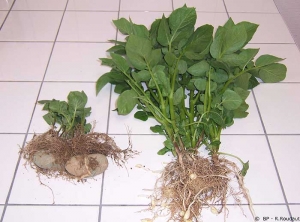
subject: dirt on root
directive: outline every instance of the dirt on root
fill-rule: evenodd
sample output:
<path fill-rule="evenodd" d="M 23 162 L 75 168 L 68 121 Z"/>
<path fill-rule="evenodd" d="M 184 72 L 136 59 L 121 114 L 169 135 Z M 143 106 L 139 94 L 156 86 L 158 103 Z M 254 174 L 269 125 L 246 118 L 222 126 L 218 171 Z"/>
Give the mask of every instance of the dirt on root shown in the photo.
<path fill-rule="evenodd" d="M 191 222 L 196 221 L 198 222 L 203 208 L 210 208 L 213 213 L 218 214 L 225 210 L 225 218 L 227 213 L 226 202 L 229 197 L 233 197 L 237 205 L 240 204 L 242 198 L 245 198 L 249 203 L 251 211 L 254 217 L 254 212 L 252 207 L 252 203 L 248 191 L 244 185 L 243 178 L 236 164 L 226 159 L 219 159 L 218 157 L 210 158 L 206 158 L 195 155 L 186 154 L 182 156 L 182 161 L 176 160 L 167 164 L 161 176 L 157 181 L 152 197 L 152 204 L 150 209 L 154 214 L 154 218 L 167 215 L 170 221 Z M 233 182 L 236 182 L 237 186 L 232 187 Z"/>
<path fill-rule="evenodd" d="M 42 174 L 48 177 L 61 177 L 68 180 L 71 179 L 80 179 L 68 173 L 65 169 L 65 164 L 71 157 L 81 155 L 84 162 L 85 157 L 90 154 L 102 154 L 111 159 L 120 167 L 124 167 L 127 160 L 137 154 L 137 152 L 132 150 L 132 146 L 130 138 L 128 148 L 124 150 L 120 149 L 116 144 L 113 139 L 106 134 L 102 133 L 91 132 L 85 135 L 81 130 L 76 131 L 74 137 L 70 138 L 64 138 L 60 137 L 58 132 L 51 128 L 50 130 L 40 135 L 34 135 L 33 139 L 21 150 L 22 156 L 26 161 L 25 165 L 29 165 L 36 170 L 38 174 Z M 43 169 L 39 167 L 33 162 L 34 156 L 38 151 L 42 151 L 53 156 L 55 160 L 55 164 L 59 165 L 58 169 L 53 170 L 49 169 Z M 94 169 L 98 166 L 98 162 L 92 158 L 89 158 L 89 168 Z"/>

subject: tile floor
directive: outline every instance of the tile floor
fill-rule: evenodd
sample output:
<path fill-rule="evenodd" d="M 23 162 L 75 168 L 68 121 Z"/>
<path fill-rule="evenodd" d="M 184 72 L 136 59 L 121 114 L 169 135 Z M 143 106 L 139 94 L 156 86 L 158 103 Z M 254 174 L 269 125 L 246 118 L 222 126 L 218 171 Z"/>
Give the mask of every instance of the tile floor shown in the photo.
<path fill-rule="evenodd" d="M 151 134 L 149 127 L 155 124 L 154 120 L 143 123 L 134 119 L 132 115 L 118 117 L 114 111 L 116 96 L 110 86 L 106 86 L 98 97 L 95 96 L 95 80 L 109 69 L 101 66 L 97 59 L 106 56 L 105 50 L 111 46 L 107 39 L 116 39 L 121 40 L 125 37 L 118 33 L 112 24 L 112 20 L 121 17 L 131 17 L 134 22 L 150 25 L 151 21 L 164 13 L 168 15 L 173 9 L 183 5 L 183 1 L 175 0 L 113 0 L 107 1 L 85 0 L 0 0 L 0 99 L 1 103 L 0 120 L 0 222 L 35 222 L 39 221 L 52 222 L 72 221 L 101 222 L 137 222 L 144 218 L 150 217 L 149 212 L 143 212 L 150 200 L 144 197 L 149 193 L 143 189 L 151 189 L 158 175 L 135 167 L 136 164 L 142 164 L 154 171 L 163 168 L 163 162 L 171 160 L 170 156 L 157 156 L 156 151 L 161 148 L 164 137 Z M 288 67 L 287 78 L 280 84 L 262 84 L 253 91 L 248 99 L 250 106 L 250 114 L 247 119 L 237 120 L 235 125 L 225 130 L 222 137 L 223 147 L 245 159 L 249 159 L 251 166 L 245 182 L 251 193 L 257 217 L 270 217 L 269 221 L 278 221 L 276 217 L 300 217 L 300 160 L 300 105 L 300 72 L 298 67 L 300 60 L 300 53 L 273 0 L 185 0 L 186 5 L 196 7 L 198 15 L 197 27 L 203 24 L 223 25 L 230 15 L 235 21 L 247 20 L 261 24 L 249 47 L 260 48 L 260 54 L 270 53 L 287 59 L 283 61 Z M 112 162 L 104 174 L 84 184 L 75 184 L 61 180 L 53 180 L 42 177 L 42 181 L 53 189 L 55 205 L 50 190 L 40 184 L 33 170 L 23 166 L 24 161 L 19 158 L 18 149 L 32 138 L 34 132 L 41 133 L 48 129 L 43 121 L 41 108 L 35 101 L 42 99 L 65 99 L 70 90 L 83 90 L 88 94 L 93 113 L 88 119 L 97 121 L 96 131 L 109 133 L 121 147 L 127 148 L 126 126 L 131 127 L 134 150 L 142 151 L 140 155 L 128 162 L 128 170 L 117 168 Z M 240 222 L 253 221 L 247 206 L 243 206 L 244 215 L 238 206 L 230 205 L 230 213 L 226 221 L 231 222 Z M 213 216 L 208 210 L 203 210 L 201 221 L 224 221 L 224 215 Z M 156 221 L 166 221 L 163 217 Z"/>

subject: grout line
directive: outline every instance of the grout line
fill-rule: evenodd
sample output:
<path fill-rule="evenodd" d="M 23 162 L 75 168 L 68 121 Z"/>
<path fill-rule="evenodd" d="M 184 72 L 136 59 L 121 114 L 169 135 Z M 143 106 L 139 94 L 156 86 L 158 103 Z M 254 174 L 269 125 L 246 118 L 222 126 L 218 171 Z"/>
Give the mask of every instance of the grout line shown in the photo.
<path fill-rule="evenodd" d="M 20 152 L 19 156 L 15 169 L 11 183 L 6 199 L 2 214 L 0 221 L 1 222 L 3 222 L 6 211 L 12 190 L 16 177 L 18 169 L 21 159 L 21 154 Z M 60 24 L 58 28 L 56 36 L 53 44 L 46 68 L 44 74 L 39 90 L 37 95 L 36 100 L 38 100 L 39 96 L 40 95 L 44 80 L 46 76 L 47 70 L 49 66 L 54 49 L 56 39 L 57 39 L 62 22 L 64 17 L 65 11 L 64 12 L 62 16 Z M 24 147 L 27 139 L 28 134 L 34 114 L 36 107 L 36 103 L 35 103 L 31 116 L 27 130 L 25 136 L 22 146 L 22 148 Z M 69 0 L 67 0 L 66 7 L 65 5 L 65 10 L 66 10 L 68 3 Z"/>
<path fill-rule="evenodd" d="M 257 101 L 255 94 L 253 89 L 250 91 L 252 91 L 253 97 L 255 101 L 256 106 L 259 116 L 261 122 L 265 135 L 266 140 L 268 145 L 271 156 L 274 166 L 280 185 L 285 202 L 285 204 L 289 213 L 290 216 L 292 216 L 291 211 L 289 207 L 288 201 L 287 199 L 283 185 L 279 172 L 275 159 L 271 146 L 266 130 L 262 117 Z"/>
<path fill-rule="evenodd" d="M 225 1 L 226 0 L 223 0 L 223 2 L 225 9 L 228 19 L 230 18 L 229 13 L 227 9 L 227 7 Z"/>
<path fill-rule="evenodd" d="M 175 1 L 171 0 L 172 7 L 172 11 L 174 11 L 174 2 Z"/>
<path fill-rule="evenodd" d="M 105 171 L 102 176 L 101 192 L 100 195 L 100 202 L 98 218 L 98 222 L 101 222 L 102 214 L 102 205 L 103 199 L 104 187 L 105 175 Z M 110 91 L 108 103 L 108 111 L 107 122 L 106 133 L 107 135 L 109 131 L 110 117 L 111 101 L 112 95 L 112 85 L 110 85 Z M 120 16 L 121 0 L 119 0 L 119 5 L 117 18 L 118 18 L 119 20 Z M 117 39 L 118 35 L 118 29 L 116 29 L 116 30 L 115 40 L 119 40 Z"/>
<path fill-rule="evenodd" d="M 8 204 L 8 206 L 16 206 L 33 207 L 41 207 L 45 206 L 50 207 L 97 207 L 101 205 L 93 204 Z M 102 204 L 103 207 L 131 207 L 138 206 L 142 207 L 146 206 L 147 207 L 150 205 L 148 204 Z M 253 203 L 254 206 L 286 206 L 286 203 Z M 228 206 L 248 206 L 249 204 L 244 203 L 243 205 L 242 203 L 238 205 L 236 204 L 225 204 Z M 289 203 L 289 205 L 300 206 L 300 203 Z M 212 204 L 215 206 L 219 206 L 222 204 Z M 4 204 L 0 204 L 0 206 L 4 206 Z"/>
<path fill-rule="evenodd" d="M 1 31 L 3 26 L 7 19 L 10 13 L 11 12 L 16 0 L 14 0 L 9 10 L 5 10 L 9 12 L 7 13 L 6 16 L 3 21 L 0 27 L 0 31 Z"/>
<path fill-rule="evenodd" d="M 5 40 L 1 40 L 0 43 L 53 43 L 53 41 L 25 41 L 19 40 L 21 41 Z M 104 42 L 102 41 L 96 42 L 98 41 L 67 41 L 59 40 L 61 41 L 56 41 L 56 43 L 107 43 L 112 44 L 108 41 Z M 271 43 L 261 43 L 251 42 L 246 45 L 257 44 L 262 44 L 285 45 L 297 45 L 296 43 L 288 42 L 289 43 L 285 42 L 279 43 L 281 42 Z"/>

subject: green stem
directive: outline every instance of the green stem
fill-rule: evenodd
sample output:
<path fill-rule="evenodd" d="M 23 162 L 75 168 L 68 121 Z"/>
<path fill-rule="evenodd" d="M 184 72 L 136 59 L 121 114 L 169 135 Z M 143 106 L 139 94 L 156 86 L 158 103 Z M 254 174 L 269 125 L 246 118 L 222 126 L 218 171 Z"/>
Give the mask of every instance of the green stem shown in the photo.
<path fill-rule="evenodd" d="M 247 72 L 255 69 L 259 68 L 261 67 L 252 67 L 254 68 L 250 68 L 246 70 L 243 70 L 239 73 L 233 77 L 228 80 L 223 87 L 220 93 L 221 94 L 223 94 L 226 90 L 228 87 L 232 82 L 233 81 L 237 78 L 243 74 Z"/>
<path fill-rule="evenodd" d="M 217 154 L 221 155 L 225 155 L 233 157 L 237 159 L 244 165 L 245 163 L 242 161 L 243 160 L 238 157 L 232 154 L 221 152 L 217 152 Z"/>

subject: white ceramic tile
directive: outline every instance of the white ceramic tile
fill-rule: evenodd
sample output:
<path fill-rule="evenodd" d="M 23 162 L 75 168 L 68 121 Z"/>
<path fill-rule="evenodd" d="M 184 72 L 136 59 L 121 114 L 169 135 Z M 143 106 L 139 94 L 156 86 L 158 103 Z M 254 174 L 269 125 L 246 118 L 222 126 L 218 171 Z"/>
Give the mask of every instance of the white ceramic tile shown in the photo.
<path fill-rule="evenodd" d="M 1 0 L 0 3 L 0 10 L 9 10 L 11 6 L 14 1 L 15 0 Z"/>
<path fill-rule="evenodd" d="M 145 170 L 149 169 L 153 171 L 162 170 L 163 168 L 163 162 L 169 162 L 171 159 L 171 154 L 167 154 L 163 156 L 157 155 L 157 151 L 163 147 L 163 141 L 166 139 L 162 136 L 131 136 L 134 151 L 135 149 L 141 153 L 128 161 L 127 165 L 127 170 L 123 168 L 118 167 L 110 161 L 110 165 L 108 169 L 105 173 L 104 181 L 103 204 L 149 204 L 149 199 L 144 196 L 147 195 L 151 195 L 151 192 L 142 190 L 145 189 L 153 189 L 156 180 L 160 174 Z M 119 147 L 124 148 L 128 147 L 128 137 L 124 135 L 114 137 L 115 141 Z M 144 168 L 137 168 L 136 164 L 141 164 Z"/>
<path fill-rule="evenodd" d="M 150 219 L 152 218 L 152 213 L 148 211 L 143 211 L 148 207 L 128 206 L 104 206 L 102 209 L 102 214 L 101 220 L 102 222 L 119 221 L 127 222 L 136 221 L 140 221 L 147 218 Z M 198 217 L 198 221 L 207 221 L 222 222 L 226 221 L 231 222 L 238 222 L 236 221 L 245 222 L 252 222 L 254 221 L 251 213 L 247 206 L 243 206 L 241 211 L 241 208 L 237 206 L 227 206 L 228 210 L 228 214 L 224 220 L 224 212 L 218 215 L 215 215 L 211 213 L 210 209 L 203 209 L 203 210 L 199 219 Z M 275 217 L 277 216 L 279 221 L 280 217 L 289 217 L 288 212 L 286 206 L 278 206 L 275 205 L 271 206 L 254 206 L 255 214 L 261 219 L 258 221 L 263 221 L 265 216 L 265 220 L 270 222 L 275 221 Z M 157 222 L 163 222 L 167 221 L 167 217 L 159 217 L 153 221 Z M 266 219 L 267 217 L 271 218 L 268 220 Z"/>
<path fill-rule="evenodd" d="M 57 42 L 55 45 L 54 50 L 52 54 L 50 63 L 48 68 L 47 73 L 45 80 L 48 81 L 95 81 L 103 74 L 111 70 L 106 66 L 102 66 L 98 58 L 106 58 L 107 56 L 106 50 L 113 46 L 113 44 L 107 43 L 67 43 Z"/>
<path fill-rule="evenodd" d="M 256 106 L 252 93 L 250 93 L 250 94 L 246 101 L 249 105 L 249 109 L 246 111 L 250 114 L 245 118 L 238 119 L 234 119 L 234 124 L 223 131 L 223 134 L 264 134 L 263 128 L 261 122 Z"/>
<path fill-rule="evenodd" d="M 106 86 L 101 92 L 101 96 L 95 96 L 95 83 L 51 83 L 47 82 L 49 83 L 44 83 L 38 100 L 49 100 L 54 99 L 67 101 L 67 96 L 70 91 L 84 91 L 88 98 L 87 107 L 92 107 L 91 114 L 87 119 L 87 122 L 91 122 L 96 121 L 95 131 L 105 133 L 107 125 L 108 110 L 110 87 Z M 30 128 L 30 132 L 42 133 L 48 130 L 50 128 L 44 120 L 42 116 L 46 114 L 46 112 L 41 110 L 43 106 L 38 104 L 36 108 Z"/>
<path fill-rule="evenodd" d="M 195 27 L 199 27 L 203 25 L 208 24 L 212 25 L 214 27 L 214 31 L 216 30 L 218 26 L 223 26 L 226 22 L 228 19 L 228 17 L 226 13 L 213 13 L 197 12 L 197 19 Z"/>
<path fill-rule="evenodd" d="M 123 11 L 172 11 L 172 1 L 170 0 L 126 0 L 122 0 L 121 3 L 120 10 Z"/>
<path fill-rule="evenodd" d="M 299 159 L 300 153 L 299 146 L 300 140 L 300 136 L 269 136 L 269 140 L 273 151 L 274 156 L 278 169 L 283 185 L 287 199 L 289 203 L 300 203 L 300 192 L 299 188 L 300 184 L 300 180 L 298 176 L 295 176 L 300 174 L 300 166 Z"/>
<path fill-rule="evenodd" d="M 8 206 L 6 212 L 3 222 L 13 222 L 17 221 L 28 222 L 40 222 L 41 220 L 45 222 L 71 221 L 76 222 L 83 222 L 81 221 L 90 222 L 98 222 L 99 207 L 89 206 L 90 207 L 80 206 Z"/>
<path fill-rule="evenodd" d="M 12 10 L 64 10 L 66 6 L 67 0 L 54 0 L 50 1 L 46 0 L 17 0 L 14 5 Z"/>
<path fill-rule="evenodd" d="M 94 0 L 84 0 L 86 1 L 78 0 L 69 0 L 67 10 L 87 10 L 94 11 L 92 10 L 101 11 L 118 11 L 119 9 L 119 0 L 102 1 Z"/>
<path fill-rule="evenodd" d="M 243 21 L 248 21 L 254 23 L 259 24 L 257 31 L 254 35 L 253 40 L 252 38 L 251 43 L 294 43 L 294 41 L 291 35 L 280 14 L 268 14 L 246 13 L 229 13 L 230 17 L 232 17 L 233 21 L 236 23 Z"/>
<path fill-rule="evenodd" d="M 0 89 L 1 93 L 0 94 L 1 108 L 0 123 L 1 121 L 0 128 L 0 133 L 26 133 L 37 97 L 39 88 L 41 83 L 36 83 L 4 82 L 0 82 Z"/>
<path fill-rule="evenodd" d="M 54 41 L 56 36 L 63 12 L 61 11 L 16 11 L 11 11 L 0 33 L 0 40 L 3 41 Z"/>
<path fill-rule="evenodd" d="M 8 12 L 9 11 L 0 11 L 0 27 L 4 21 L 5 18 Z"/>
<path fill-rule="evenodd" d="M 64 16 L 64 17 L 59 33 L 58 37 L 58 41 L 84 41 L 101 42 L 105 42 L 111 39 L 115 39 L 116 35 L 116 30 L 111 21 L 117 19 L 117 12 L 89 12 L 67 11 Z"/>
<path fill-rule="evenodd" d="M 135 107 L 133 110 L 130 114 L 126 115 L 118 115 L 117 111 L 113 111 L 116 109 L 116 102 L 119 95 L 113 92 L 112 93 L 111 104 L 110 109 L 109 132 L 111 134 L 127 134 L 127 128 L 128 126 L 131 130 L 133 134 L 153 134 L 153 133 L 150 129 L 151 125 L 152 126 L 158 125 L 158 123 L 154 118 L 150 118 L 146 121 L 142 121 L 134 118 L 134 114 L 138 111 Z M 100 92 L 98 96 L 102 97 Z"/>
<path fill-rule="evenodd" d="M 101 222 L 109 222 L 116 221 L 129 222 L 133 222 L 142 221 L 142 219 L 151 219 L 153 214 L 149 211 L 144 211 L 149 207 L 145 206 L 144 207 L 136 206 L 103 206 L 102 209 L 101 218 Z M 166 217 L 162 218 L 158 218 L 153 221 L 154 222 L 163 222 L 168 221 Z M 114 213 L 117 212 L 119 213 Z"/>
<path fill-rule="evenodd" d="M 41 182 L 49 187 L 44 186 L 40 183 L 36 173 L 30 166 L 24 166 L 25 162 L 22 158 L 20 163 L 12 191 L 10 196 L 9 203 L 14 204 L 51 204 L 55 201 L 55 204 L 99 204 L 100 200 L 101 193 L 102 175 L 98 175 L 95 179 L 88 179 L 86 183 L 76 182 L 77 181 L 72 182 L 61 179 L 55 178 L 57 179 L 52 178 L 50 179 L 44 176 L 40 177 Z M 29 141 L 32 137 L 27 139 Z M 51 192 L 50 187 L 52 190 Z"/>
<path fill-rule="evenodd" d="M 275 4 L 273 0 L 250 0 L 252 1 L 245 0 L 241 0 L 237 1 L 233 0 L 225 0 L 225 2 L 228 12 L 250 12 L 269 13 L 278 13 L 278 11 Z"/>
<path fill-rule="evenodd" d="M 52 43 L 36 43 L 14 42 L 0 42 L 0 61 L 2 61 L 0 65 L 0 80 L 11 81 L 41 81 L 45 73 L 46 66 L 48 62 L 52 47 Z"/>
<path fill-rule="evenodd" d="M 261 206 L 257 205 L 253 207 L 255 211 L 257 218 L 255 221 L 250 211 L 246 205 L 241 208 L 245 211 L 243 213 L 240 208 L 241 207 L 235 206 L 227 206 L 228 210 L 228 216 L 227 214 L 225 219 L 224 214 L 224 213 L 217 215 L 212 214 L 210 210 L 208 209 L 204 209 L 203 212 L 202 216 L 202 221 L 207 221 L 222 222 L 226 221 L 231 222 L 238 222 L 236 221 L 243 222 L 263 221 L 276 222 L 274 221 L 280 221 L 280 217 L 289 217 L 289 214 L 286 206 L 276 205 L 269 205 Z M 276 219 L 277 216 L 277 220 Z"/>
<path fill-rule="evenodd" d="M 300 212 L 299 214 L 300 210 L 300 205 L 291 205 L 289 206 L 291 211 L 292 216 L 296 218 L 300 218 Z"/>
<path fill-rule="evenodd" d="M 282 58 L 286 59 L 280 62 L 286 65 L 287 67 L 287 75 L 284 81 L 282 82 L 300 82 L 300 78 L 298 64 L 300 60 L 300 52 L 296 45 L 292 44 L 250 44 L 246 46 L 249 48 L 260 48 L 260 50 L 256 58 L 261 55 L 265 54 L 269 54 Z"/>
<path fill-rule="evenodd" d="M 167 17 L 169 16 L 171 12 L 131 12 L 122 12 L 121 10 L 119 18 L 126 18 L 128 21 L 130 17 L 132 21 L 132 22 L 136 24 L 141 24 L 145 26 L 148 30 L 150 30 L 151 24 L 157 19 L 162 18 L 163 14 Z M 124 41 L 126 36 L 119 32 L 118 33 L 118 37 L 117 35 L 118 40 L 123 41 Z"/>
<path fill-rule="evenodd" d="M 0 141 L 1 145 L 0 154 L 0 168 L 6 170 L 1 170 L 0 173 L 1 180 L 0 187 L 1 192 L 0 193 L 0 204 L 4 204 L 9 190 L 15 169 L 19 155 L 19 150 L 23 143 L 24 137 L 24 135 L 3 134 L 1 135 L 0 133 Z"/>
<path fill-rule="evenodd" d="M 261 135 L 257 136 L 253 136 L 247 135 L 248 136 L 238 135 L 233 136 L 225 135 L 220 138 L 222 143 L 220 147 L 220 152 L 230 153 L 237 156 L 243 160 L 244 162 L 249 161 L 250 167 L 246 176 L 245 177 L 245 186 L 249 189 L 252 200 L 254 204 L 264 204 L 281 203 L 285 203 L 280 185 L 275 169 L 270 153 L 268 145 L 265 136 Z M 235 162 L 237 166 L 241 167 L 241 163 L 237 161 L 237 159 L 227 156 L 223 156 L 230 160 Z M 242 203 L 247 203 L 244 199 Z"/>
<path fill-rule="evenodd" d="M 186 7 L 195 7 L 196 9 L 196 11 L 207 12 L 226 12 L 224 4 L 222 0 L 212 0 L 208 1 L 202 0 L 187 0 L 183 2 L 184 1 L 177 0 L 173 0 L 174 7 L 175 9 L 181 7 L 185 4 L 188 6 Z"/>
<path fill-rule="evenodd" d="M 289 134 L 300 133 L 300 106 L 297 105 L 300 103 L 300 97 L 298 96 L 300 93 L 300 85 L 296 83 L 292 84 L 277 83 L 273 84 L 262 84 L 254 89 L 254 91 L 262 117 L 266 130 L 268 134 Z"/>

